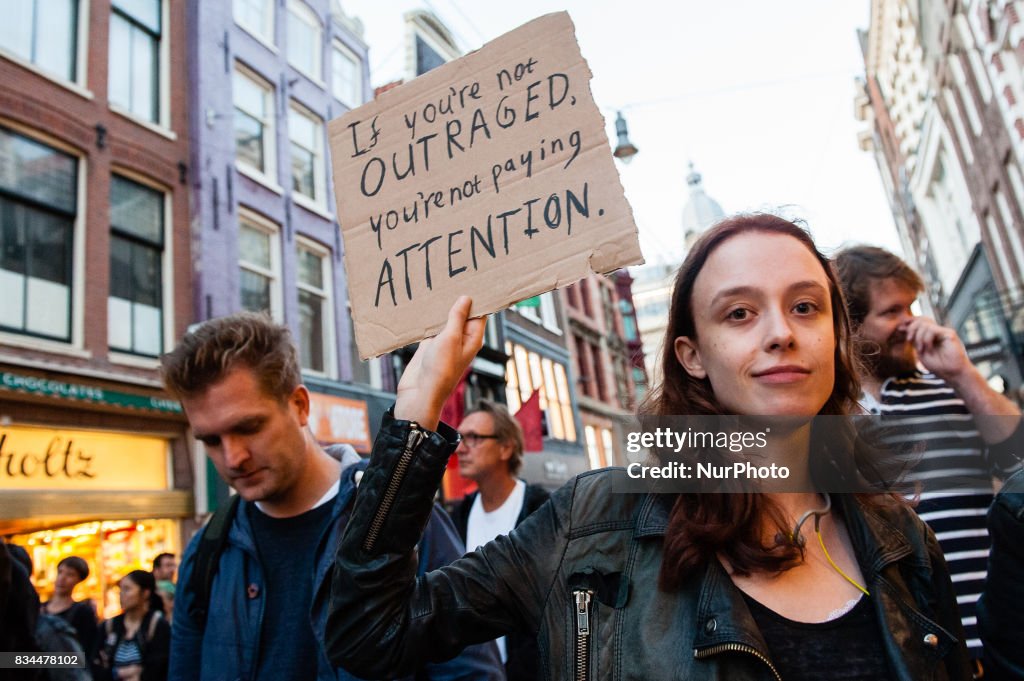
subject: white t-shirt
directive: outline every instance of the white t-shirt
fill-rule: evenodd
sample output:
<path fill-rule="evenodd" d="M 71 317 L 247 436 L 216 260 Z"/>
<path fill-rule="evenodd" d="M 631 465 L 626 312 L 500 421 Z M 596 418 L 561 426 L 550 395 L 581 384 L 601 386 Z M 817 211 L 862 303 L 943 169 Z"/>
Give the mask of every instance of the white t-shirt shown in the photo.
<path fill-rule="evenodd" d="M 514 489 L 502 505 L 493 511 L 487 513 L 483 508 L 481 496 L 478 494 L 470 511 L 467 524 L 467 538 L 466 545 L 468 550 L 475 550 L 500 535 L 509 533 L 515 526 L 516 521 L 522 509 L 525 497 L 526 483 L 521 480 L 517 480 Z M 506 643 L 504 636 L 495 640 L 500 652 L 502 663 L 507 661 Z"/>

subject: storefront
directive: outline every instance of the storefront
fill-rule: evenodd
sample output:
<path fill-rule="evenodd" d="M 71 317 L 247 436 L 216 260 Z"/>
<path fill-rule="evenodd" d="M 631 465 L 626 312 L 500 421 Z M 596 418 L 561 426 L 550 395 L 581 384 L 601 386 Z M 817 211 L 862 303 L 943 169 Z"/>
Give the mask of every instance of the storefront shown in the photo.
<path fill-rule="evenodd" d="M 0 535 L 27 549 L 33 561 L 33 581 L 43 601 L 51 595 L 58 562 L 71 554 L 84 558 L 90 566 L 90 577 L 74 591 L 76 599 L 91 598 L 103 617 L 119 613 L 117 580 L 132 569 L 151 569 L 153 557 L 162 552 L 180 554 L 185 539 L 194 527 L 193 476 L 186 440 L 186 423 L 178 405 L 142 389 L 126 391 L 99 384 L 0 370 Z"/>
<path fill-rule="evenodd" d="M 310 426 L 318 442 L 324 446 L 342 443 L 352 445 L 360 454 L 369 455 L 372 445 L 368 407 L 366 401 L 317 392 L 311 392 L 310 417 Z"/>

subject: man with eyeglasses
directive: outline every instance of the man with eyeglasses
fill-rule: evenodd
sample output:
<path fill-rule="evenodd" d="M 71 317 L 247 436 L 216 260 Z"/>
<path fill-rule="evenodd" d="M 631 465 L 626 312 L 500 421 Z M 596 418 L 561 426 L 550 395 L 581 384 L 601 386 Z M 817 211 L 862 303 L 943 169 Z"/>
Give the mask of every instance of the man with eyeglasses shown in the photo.
<path fill-rule="evenodd" d="M 478 491 L 468 495 L 453 512 L 453 520 L 467 548 L 474 550 L 501 535 L 509 533 L 547 500 L 550 494 L 541 487 L 525 483 L 517 475 L 522 465 L 524 438 L 521 427 L 505 406 L 488 400 L 480 400 L 464 418 L 459 427 L 461 441 L 456 451 L 460 475 L 477 483 Z M 520 634 L 499 638 L 497 642 L 509 681 L 530 681 L 539 678 L 538 660 L 539 656 L 535 637 Z"/>

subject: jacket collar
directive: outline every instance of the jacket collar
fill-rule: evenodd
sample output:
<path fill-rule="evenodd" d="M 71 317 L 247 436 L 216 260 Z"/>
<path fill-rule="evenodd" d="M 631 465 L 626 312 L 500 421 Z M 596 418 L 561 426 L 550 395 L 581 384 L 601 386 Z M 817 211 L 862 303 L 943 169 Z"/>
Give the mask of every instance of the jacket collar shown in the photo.
<path fill-rule="evenodd" d="M 676 498 L 674 494 L 652 494 L 646 494 L 639 506 L 634 533 L 635 538 L 659 536 L 664 536 L 667 528 L 669 515 Z"/>
<path fill-rule="evenodd" d="M 889 565 L 915 553 L 915 547 L 908 538 L 905 526 L 899 526 L 890 521 L 875 509 L 864 506 L 855 496 L 847 494 L 833 495 L 837 511 L 843 518 L 861 568 L 868 580 Z M 922 543 L 918 548 L 916 562 L 927 564 L 927 557 Z"/>

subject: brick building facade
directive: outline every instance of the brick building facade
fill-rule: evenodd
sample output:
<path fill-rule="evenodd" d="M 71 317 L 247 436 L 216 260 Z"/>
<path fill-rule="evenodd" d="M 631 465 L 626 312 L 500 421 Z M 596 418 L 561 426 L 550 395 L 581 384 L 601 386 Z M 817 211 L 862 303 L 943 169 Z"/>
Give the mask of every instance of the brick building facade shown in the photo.
<path fill-rule="evenodd" d="M 7 6 L 0 34 L 0 449 L 0 532 L 27 546 L 34 560 L 36 584 L 44 598 L 52 587 L 57 560 L 73 551 L 87 559 L 94 570 L 78 595 L 92 597 L 107 614 L 118 607 L 109 591 L 125 568 L 146 567 L 159 551 L 180 551 L 183 533 L 193 513 L 193 467 L 181 408 L 160 390 L 156 356 L 170 348 L 192 320 L 188 116 L 186 93 L 184 4 L 165 0 L 122 2 L 118 0 L 21 1 Z"/>

